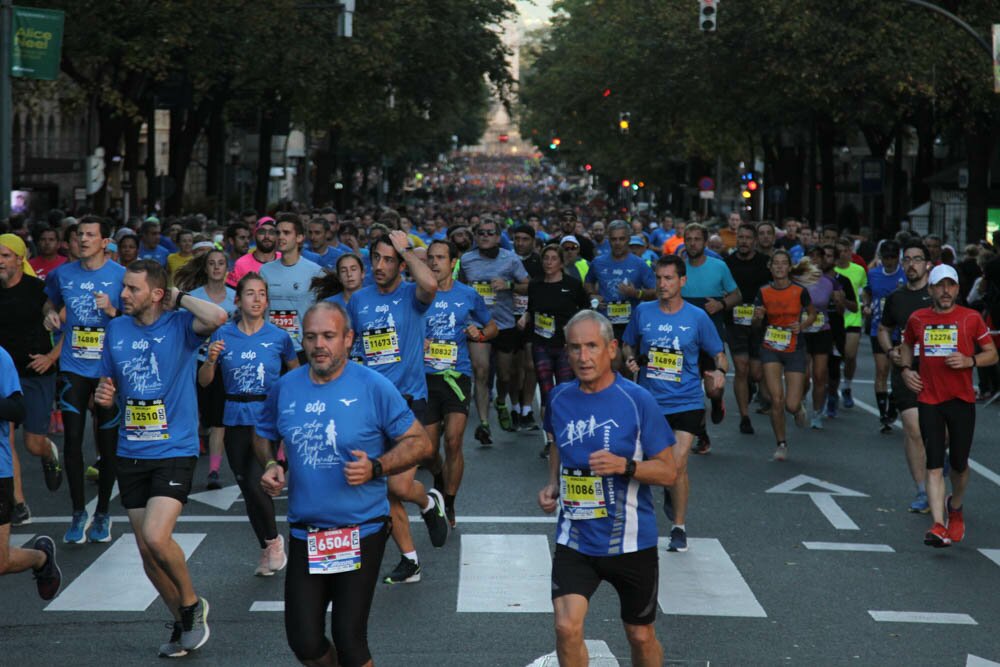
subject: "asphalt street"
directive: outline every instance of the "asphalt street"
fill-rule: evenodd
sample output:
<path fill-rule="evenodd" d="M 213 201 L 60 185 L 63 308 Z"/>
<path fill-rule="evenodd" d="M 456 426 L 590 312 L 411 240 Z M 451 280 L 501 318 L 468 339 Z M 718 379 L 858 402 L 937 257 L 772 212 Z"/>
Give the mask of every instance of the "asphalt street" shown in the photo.
<path fill-rule="evenodd" d="M 790 460 L 781 464 L 770 461 L 774 443 L 766 416 L 753 415 L 756 436 L 740 435 L 731 391 L 727 391 L 728 418 L 711 429 L 713 450 L 691 460 L 692 496 L 687 526 L 692 548 L 684 554 L 660 552 L 660 609 L 656 625 L 670 665 L 984 665 L 1000 663 L 1000 517 L 991 509 L 1000 506 L 1000 454 L 996 447 L 1000 405 L 978 410 L 973 473 L 966 503 L 967 538 L 959 545 L 938 551 L 922 545 L 930 517 L 906 512 L 913 494 L 898 433 L 880 436 L 873 407 L 872 364 L 864 346 L 854 393 L 859 402 L 818 432 L 789 427 Z M 536 494 L 546 477 L 546 465 L 538 456 L 541 432 L 503 434 L 494 426 L 498 444 L 483 450 L 469 434 L 466 440 L 466 476 L 457 504 L 459 525 L 443 548 L 434 550 L 419 519 L 413 529 L 424 570 L 420 584 L 378 588 L 371 617 L 370 641 L 377 666 L 527 666 L 555 649 L 547 578 L 555 525 L 536 508 Z M 51 603 L 39 601 L 29 574 L 0 577 L 0 665 L 142 665 L 155 663 L 157 646 L 168 638 L 168 613 L 144 581 L 121 505 L 113 500 L 113 542 L 99 545 L 62 545 L 70 508 L 66 488 L 51 494 L 45 490 L 37 462 L 23 459 L 33 523 L 12 530 L 15 544 L 46 533 L 57 539 L 64 591 Z M 283 577 L 252 577 L 258 552 L 231 474 L 223 467 L 224 490 L 203 494 L 207 457 L 199 463 L 195 492 L 176 531 L 187 553 L 196 588 L 211 602 L 209 644 L 183 661 L 200 665 L 294 665 L 286 644 L 282 615 Z M 606 643 L 605 664 L 631 665 L 613 588 L 604 585 L 593 598 L 585 637 Z M 400 557 L 390 542 L 382 570 L 388 572 Z M 671 528 L 661 514 L 661 536 Z M 97 491 L 88 484 L 88 501 Z"/>

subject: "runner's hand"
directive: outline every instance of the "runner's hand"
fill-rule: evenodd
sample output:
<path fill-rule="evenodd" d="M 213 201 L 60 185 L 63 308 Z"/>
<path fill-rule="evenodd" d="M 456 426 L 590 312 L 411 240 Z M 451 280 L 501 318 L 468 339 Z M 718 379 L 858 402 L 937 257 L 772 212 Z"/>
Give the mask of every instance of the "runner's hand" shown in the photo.
<path fill-rule="evenodd" d="M 635 287 L 629 283 L 623 282 L 618 285 L 617 289 L 619 294 L 624 297 L 629 298 L 633 298 L 637 296 L 637 291 Z"/>
<path fill-rule="evenodd" d="M 899 346 L 894 346 L 889 350 L 888 355 L 890 359 L 894 364 L 898 366 L 902 365 L 902 358 L 899 350 Z"/>
<path fill-rule="evenodd" d="M 638 373 L 640 369 L 639 365 L 636 359 L 634 357 L 626 360 L 626 366 L 633 375 Z"/>
<path fill-rule="evenodd" d="M 723 303 L 715 299 L 710 298 L 706 300 L 704 308 L 705 312 L 709 314 L 709 315 L 713 315 L 725 309 Z"/>
<path fill-rule="evenodd" d="M 616 474 L 623 474 L 628 460 L 603 449 L 592 453 L 589 457 L 588 464 L 593 473 L 603 476 L 608 476 Z"/>
<path fill-rule="evenodd" d="M 402 256 L 405 251 L 413 249 L 412 248 L 410 240 L 406 233 L 400 230 L 392 230 L 389 234 L 389 240 L 399 255 Z"/>
<path fill-rule="evenodd" d="M 94 400 L 97 405 L 106 408 L 110 408 L 113 404 L 115 399 L 116 389 L 113 380 L 107 377 L 102 377 L 94 393 Z"/>
<path fill-rule="evenodd" d="M 755 306 L 754 311 L 753 320 L 762 320 L 766 315 L 766 308 L 763 306 Z"/>
<path fill-rule="evenodd" d="M 222 339 L 212 342 L 208 349 L 207 360 L 210 363 L 216 363 L 219 356 L 225 348 L 225 343 Z"/>
<path fill-rule="evenodd" d="M 28 364 L 28 368 L 40 375 L 47 373 L 54 363 L 54 360 L 46 354 L 28 354 L 32 361 Z"/>
<path fill-rule="evenodd" d="M 541 509 L 546 513 L 551 513 L 555 511 L 557 507 L 559 494 L 557 485 L 553 484 L 549 484 L 542 488 L 538 495 L 538 503 Z"/>
<path fill-rule="evenodd" d="M 111 306 L 110 297 L 104 293 L 96 291 L 92 293 L 95 298 L 95 305 L 98 310 L 106 312 Z"/>
<path fill-rule="evenodd" d="M 919 394 L 923 388 L 923 383 L 919 373 L 911 369 L 904 369 L 902 373 L 902 377 L 907 387 L 913 392 Z"/>
<path fill-rule="evenodd" d="M 61 319 L 58 313 L 54 311 L 51 311 L 45 315 L 44 326 L 48 331 L 53 332 L 61 329 L 62 323 Z"/>
<path fill-rule="evenodd" d="M 950 368 L 958 370 L 972 367 L 972 363 L 967 363 L 967 359 L 971 359 L 957 351 L 948 355 L 945 359 L 946 365 Z"/>
<path fill-rule="evenodd" d="M 281 493 L 285 485 L 285 475 L 284 470 L 281 465 L 275 464 L 268 467 L 262 476 L 260 481 L 262 489 L 270 496 L 275 497 Z"/>
<path fill-rule="evenodd" d="M 712 391 L 718 391 L 724 388 L 725 384 L 725 375 L 721 370 L 715 369 L 717 370 L 709 371 L 706 375 L 706 379 L 710 379 L 710 386 Z"/>
<path fill-rule="evenodd" d="M 357 460 L 347 462 L 344 466 L 344 475 L 349 485 L 356 486 L 366 483 L 372 479 L 372 465 L 366 452 L 362 450 L 352 450 L 351 453 Z"/>
<path fill-rule="evenodd" d="M 792 333 L 796 334 L 800 333 L 801 329 L 800 321 L 796 321 L 791 324 L 789 328 Z"/>
<path fill-rule="evenodd" d="M 169 310 L 176 310 L 178 306 L 177 303 L 177 298 L 180 292 L 180 290 L 175 287 L 171 287 L 166 291 L 163 302 L 164 309 Z"/>
<path fill-rule="evenodd" d="M 490 281 L 492 287 L 495 292 L 504 291 L 509 289 L 508 282 L 500 278 L 495 278 Z"/>

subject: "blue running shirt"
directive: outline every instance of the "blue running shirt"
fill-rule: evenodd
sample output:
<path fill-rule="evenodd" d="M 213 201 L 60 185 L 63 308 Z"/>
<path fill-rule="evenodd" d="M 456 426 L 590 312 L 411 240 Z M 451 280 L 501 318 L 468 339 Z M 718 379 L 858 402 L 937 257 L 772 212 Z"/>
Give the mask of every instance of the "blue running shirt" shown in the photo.
<path fill-rule="evenodd" d="M 586 393 L 581 390 L 578 381 L 560 384 L 551 391 L 544 421 L 545 431 L 554 435 L 560 459 L 560 505 L 556 539 L 558 543 L 590 556 L 605 556 L 629 553 L 656 546 L 658 533 L 650 486 L 620 475 L 600 477 L 589 472 L 589 454 L 603 449 L 635 461 L 653 458 L 676 441 L 652 396 L 639 386 L 617 375 L 614 383 L 598 393 Z M 571 518 L 570 514 L 594 504 L 595 495 L 603 507 L 594 518 Z"/>
<path fill-rule="evenodd" d="M 193 330 L 194 316 L 187 310 L 165 312 L 150 326 L 139 326 L 132 317 L 116 317 L 108 327 L 99 375 L 113 378 L 118 394 L 121 418 L 117 455 L 124 458 L 151 459 L 197 456 L 199 451 L 196 387 L 196 352 L 205 340 Z"/>
<path fill-rule="evenodd" d="M 217 372 L 221 373 L 226 395 L 266 395 L 273 384 L 280 376 L 282 363 L 298 359 L 288 333 L 266 321 L 260 330 L 250 336 L 244 333 L 235 322 L 229 322 L 214 332 L 209 342 L 221 340 L 225 341 L 225 350 L 219 355 Z M 225 400 L 223 422 L 224 426 L 243 426 L 254 425 L 259 422 L 263 406 L 263 401 L 241 402 Z"/>
<path fill-rule="evenodd" d="M 638 289 L 655 289 L 656 281 L 653 271 L 643 260 L 631 253 L 621 260 L 615 260 L 610 253 L 600 255 L 591 262 L 586 278 L 586 282 L 597 287 L 605 302 L 601 310 L 613 324 L 627 324 L 634 310 L 639 303 L 637 298 L 626 299 L 617 291 L 620 285 L 627 282 Z"/>
<path fill-rule="evenodd" d="M 111 304 L 117 309 L 121 309 L 120 298 L 123 287 L 123 279 L 126 269 L 117 263 L 108 261 L 99 269 L 89 272 L 77 261 L 63 265 L 47 279 L 45 290 L 48 298 L 57 309 L 66 306 L 66 321 L 62 330 L 66 338 L 60 354 L 60 370 L 91 378 L 98 378 L 102 355 L 105 344 L 107 328 L 112 318 L 95 306 L 94 291 L 108 294 Z"/>
<path fill-rule="evenodd" d="M 449 291 L 438 290 L 434 301 L 425 315 L 426 337 L 424 356 L 424 373 L 431 374 L 446 370 L 454 370 L 468 377 L 472 376 L 471 360 L 469 355 L 465 328 L 472 322 L 485 326 L 492 318 L 490 312 L 483 299 L 474 289 L 456 281 Z"/>
<path fill-rule="evenodd" d="M 682 289 L 682 296 L 686 299 L 704 299 L 709 298 L 720 299 L 725 295 L 736 290 L 737 285 L 727 264 L 723 260 L 708 256 L 701 266 L 694 266 L 686 261 L 686 283 Z M 744 300 L 750 300 L 749 295 L 742 295 Z"/>
<path fill-rule="evenodd" d="M 667 314 L 661 309 L 658 300 L 639 304 L 621 339 L 640 355 L 648 358 L 648 364 L 641 369 L 638 383 L 654 396 L 662 414 L 670 414 L 704 408 L 704 397 L 698 363 L 699 353 L 703 351 L 713 357 L 723 351 L 723 344 L 714 324 L 703 310 L 686 302 L 675 314 Z"/>
<path fill-rule="evenodd" d="M 879 266 L 869 270 L 867 279 L 869 284 L 863 289 L 871 295 L 871 309 L 870 336 L 877 336 L 878 328 L 882 315 L 887 297 L 898 288 L 906 285 L 906 276 L 901 264 L 894 273 L 886 274 L 883 267 Z"/>
<path fill-rule="evenodd" d="M 429 307 L 417 299 L 417 288 L 414 283 L 400 282 L 395 290 L 386 294 L 381 294 L 376 286 L 363 288 L 352 295 L 348 308 L 356 339 L 360 340 L 365 365 L 377 371 L 389 379 L 403 395 L 410 395 L 414 399 L 427 399 L 427 389 L 423 358 L 424 325 L 423 318 Z"/>
<path fill-rule="evenodd" d="M 17 370 L 12 359 L 9 354 L 4 348 L 0 347 L 0 399 L 6 399 L 14 394 L 22 392 Z M 0 423 L 0 479 L 13 478 L 12 457 L 10 435 L 10 422 L 3 419 Z"/>
<path fill-rule="evenodd" d="M 285 331 L 290 335 L 296 351 L 302 350 L 302 318 L 307 310 L 316 302 L 315 296 L 310 289 L 312 278 L 324 275 L 323 268 L 307 259 L 301 258 L 292 266 L 285 266 L 280 259 L 264 264 L 258 272 L 268 285 L 269 321 Z"/>
<path fill-rule="evenodd" d="M 386 445 L 403 435 L 415 423 L 415 417 L 394 385 L 378 373 L 349 361 L 339 377 L 324 384 L 317 384 L 309 377 L 309 366 L 302 366 L 284 375 L 272 386 L 256 429 L 257 435 L 275 442 L 283 439 L 289 466 L 288 476 L 289 522 L 320 528 L 337 528 L 360 524 L 360 537 L 373 534 L 383 526 L 379 523 L 364 523 L 389 514 L 386 477 L 357 486 L 348 485 L 344 473 L 344 463 L 354 460 L 351 450 L 364 450 L 370 458 L 377 458 L 386 451 Z M 306 539 L 306 531 L 293 526 L 290 534 L 299 539 Z"/>
<path fill-rule="evenodd" d="M 460 262 L 461 270 L 465 278 L 465 282 L 476 290 L 483 298 L 499 328 L 505 330 L 515 326 L 513 295 L 513 290 L 507 289 L 495 292 L 489 282 L 497 278 L 515 283 L 529 279 L 529 276 L 520 258 L 512 251 L 501 248 L 496 258 L 485 257 L 476 249 L 462 255 Z"/>

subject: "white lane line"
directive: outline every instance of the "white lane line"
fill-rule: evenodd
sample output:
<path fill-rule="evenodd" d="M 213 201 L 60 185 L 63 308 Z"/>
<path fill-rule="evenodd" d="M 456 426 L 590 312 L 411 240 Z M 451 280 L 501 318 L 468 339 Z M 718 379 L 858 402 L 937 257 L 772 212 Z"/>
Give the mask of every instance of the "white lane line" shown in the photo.
<path fill-rule="evenodd" d="M 888 611 L 869 610 L 869 614 L 875 621 L 884 622 L 939 624 L 979 625 L 969 614 L 957 613 Z"/>
<path fill-rule="evenodd" d="M 85 508 L 88 514 L 88 517 L 93 517 L 96 509 L 98 499 L 96 495 L 90 502 L 86 504 Z M 119 494 L 119 490 L 117 480 L 113 487 L 111 497 L 110 495 L 109 501 L 115 499 Z M 110 506 L 109 511 L 110 513 Z"/>
<path fill-rule="evenodd" d="M 1000 567 L 1000 549 L 988 549 L 980 548 L 979 551 L 981 553 L 992 561 Z"/>
<path fill-rule="evenodd" d="M 992 470 L 970 458 L 968 464 L 970 468 L 996 485 L 1000 487 L 1000 475 Z M 878 409 L 857 399 L 854 399 L 857 406 L 874 415 L 879 416 Z M 901 429 L 902 427 L 901 421 L 897 419 L 893 424 L 894 428 Z"/>
<path fill-rule="evenodd" d="M 866 552 L 894 553 L 894 549 L 890 546 L 885 544 L 857 543 L 827 542 L 803 542 L 803 545 L 810 550 L 841 551 Z"/>
<path fill-rule="evenodd" d="M 666 553 L 669 538 L 660 538 L 659 578 L 658 603 L 665 614 L 676 615 L 747 617 L 763 618 L 767 615 L 743 577 L 719 541 L 713 538 L 688 538 L 689 551 L 682 553 Z"/>
<path fill-rule="evenodd" d="M 285 604 L 284 601 L 254 601 L 249 610 L 251 612 L 283 612 Z M 327 606 L 327 612 L 332 611 L 332 603 Z"/>
<path fill-rule="evenodd" d="M 556 523 L 556 518 L 551 516 L 466 516 L 458 515 L 456 519 L 458 524 L 552 524 Z M 248 521 L 245 515 L 204 515 L 193 514 L 179 516 L 177 523 L 244 523 Z M 68 524 L 71 520 L 71 516 L 50 516 L 42 517 L 32 516 L 33 523 L 61 524 Z M 127 524 L 129 520 L 125 514 L 118 516 L 112 516 L 113 521 Z M 415 516 L 409 516 L 410 523 L 422 523 L 422 518 Z M 287 516 L 280 515 L 275 517 L 278 524 L 287 522 Z"/>
<path fill-rule="evenodd" d="M 835 528 L 841 530 L 859 530 L 859 527 L 837 503 L 833 496 L 827 493 L 810 493 L 809 496 L 815 505 L 833 526 Z"/>
<path fill-rule="evenodd" d="M 134 534 L 128 533 L 121 536 L 52 602 L 46 606 L 45 611 L 145 611 L 159 595 L 144 573 Z M 205 537 L 206 533 L 185 534 L 173 534 L 173 539 L 179 544 L 188 559 Z"/>
<path fill-rule="evenodd" d="M 241 492 L 238 485 L 231 485 L 215 490 L 208 490 L 195 493 L 189 494 L 188 498 L 211 506 L 224 511 L 228 511 L 240 496 Z"/>
<path fill-rule="evenodd" d="M 457 602 L 457 612 L 480 612 L 547 613 L 552 611 L 551 594 L 551 559 L 548 537 L 544 535 L 461 535 L 460 569 Z"/>
<path fill-rule="evenodd" d="M 33 534 L 24 535 L 22 534 L 12 534 L 10 537 L 10 544 L 16 546 L 24 548 L 30 548 L 33 541 L 37 536 Z"/>
<path fill-rule="evenodd" d="M 1000 667 L 1000 663 L 989 660 L 968 653 L 965 667 Z"/>

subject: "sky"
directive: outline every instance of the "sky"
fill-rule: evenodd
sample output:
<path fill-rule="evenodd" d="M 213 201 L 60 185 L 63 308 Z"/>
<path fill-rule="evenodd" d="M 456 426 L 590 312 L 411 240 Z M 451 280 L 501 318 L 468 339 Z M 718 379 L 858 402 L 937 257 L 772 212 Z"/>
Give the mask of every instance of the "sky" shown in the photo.
<path fill-rule="evenodd" d="M 551 14 L 551 8 L 552 0 L 517 0 L 515 3 L 519 12 L 524 19 L 525 26 L 529 29 L 535 28 L 540 23 L 547 22 Z"/>

